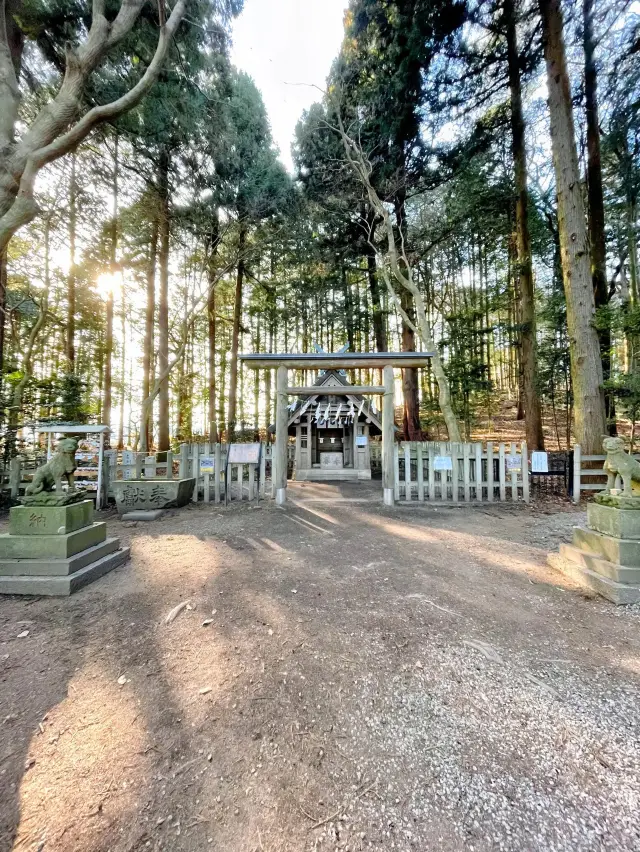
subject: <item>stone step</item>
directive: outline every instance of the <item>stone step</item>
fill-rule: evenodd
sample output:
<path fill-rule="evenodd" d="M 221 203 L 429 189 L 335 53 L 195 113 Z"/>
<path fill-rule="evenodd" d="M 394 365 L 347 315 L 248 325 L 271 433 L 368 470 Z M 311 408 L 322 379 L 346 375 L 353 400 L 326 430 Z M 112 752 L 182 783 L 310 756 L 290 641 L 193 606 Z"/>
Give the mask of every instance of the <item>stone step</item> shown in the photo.
<path fill-rule="evenodd" d="M 68 558 L 100 543 L 106 541 L 106 523 L 99 522 L 70 533 L 55 535 L 14 535 L 6 534 L 0 535 L 0 559 L 23 559 L 27 560 L 48 559 L 61 559 Z"/>
<path fill-rule="evenodd" d="M 596 503 L 589 503 L 587 507 L 587 516 L 589 528 L 596 531 L 616 538 L 640 541 L 640 510 L 621 509 L 607 506 Z"/>
<path fill-rule="evenodd" d="M 612 537 L 592 530 L 574 527 L 573 544 L 578 548 L 615 564 L 630 567 L 640 567 L 640 541 Z"/>
<path fill-rule="evenodd" d="M 616 582 L 593 571 L 571 560 L 567 559 L 558 553 L 548 555 L 548 560 L 549 565 L 579 583 L 618 605 L 629 604 L 640 602 L 640 586 L 630 585 Z"/>
<path fill-rule="evenodd" d="M 65 576 L 0 577 L 0 594 L 17 595 L 52 596 L 68 596 L 103 576 L 107 573 L 128 561 L 130 554 L 130 549 L 126 547 L 109 554 L 89 564 L 72 574 Z"/>
<path fill-rule="evenodd" d="M 640 567 L 629 567 L 616 564 L 594 555 L 573 545 L 560 544 L 560 553 L 563 557 L 616 582 L 625 583 L 629 585 L 640 585 Z"/>
<path fill-rule="evenodd" d="M 69 558 L 59 559 L 20 559 L 0 560 L 0 576 L 67 576 L 76 572 L 90 564 L 119 549 L 120 543 L 118 538 L 112 537 Z"/>

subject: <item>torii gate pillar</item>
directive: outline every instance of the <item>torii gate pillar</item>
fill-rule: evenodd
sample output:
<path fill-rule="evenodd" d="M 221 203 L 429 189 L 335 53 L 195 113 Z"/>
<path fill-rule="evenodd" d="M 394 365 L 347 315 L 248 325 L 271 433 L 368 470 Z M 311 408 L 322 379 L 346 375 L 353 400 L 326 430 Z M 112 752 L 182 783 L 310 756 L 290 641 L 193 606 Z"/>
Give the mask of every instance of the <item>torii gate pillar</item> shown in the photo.
<path fill-rule="evenodd" d="M 383 489 L 383 504 L 390 506 L 394 505 L 395 482 L 394 469 L 394 375 L 392 366 L 386 365 L 383 370 L 383 378 L 384 390 L 382 414 L 382 467 Z"/>
<path fill-rule="evenodd" d="M 286 501 L 288 457 L 288 431 L 287 427 L 288 409 L 288 370 L 286 366 L 279 366 L 277 370 L 276 387 L 276 417 L 275 444 L 273 460 L 273 495 L 277 505 L 284 505 Z"/>

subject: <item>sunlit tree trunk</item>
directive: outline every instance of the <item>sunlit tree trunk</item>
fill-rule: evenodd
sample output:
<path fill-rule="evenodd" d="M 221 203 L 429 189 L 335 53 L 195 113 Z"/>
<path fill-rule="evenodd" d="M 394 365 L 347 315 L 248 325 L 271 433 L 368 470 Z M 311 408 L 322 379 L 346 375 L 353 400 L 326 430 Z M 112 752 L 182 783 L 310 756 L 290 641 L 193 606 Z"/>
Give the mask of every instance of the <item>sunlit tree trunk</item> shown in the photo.
<path fill-rule="evenodd" d="M 237 268 L 236 285 L 234 303 L 233 325 L 229 382 L 228 423 L 229 440 L 232 440 L 236 426 L 237 404 L 238 368 L 238 354 L 242 308 L 243 289 L 245 269 L 245 254 L 247 233 L 245 224 L 241 221 L 239 236 L 239 256 Z"/>
<path fill-rule="evenodd" d="M 563 35 L 563 23 L 559 0 L 538 0 L 542 19 L 549 97 L 551 136 L 558 202 L 558 217 L 570 347 L 576 442 L 580 444 L 584 453 L 592 454 L 600 450 L 606 427 L 602 365 L 598 336 L 594 326 L 595 305 L 585 213 L 576 146 L 570 84 L 568 75 Z"/>
<path fill-rule="evenodd" d="M 588 201 L 588 226 L 591 254 L 591 266 L 595 304 L 596 310 L 609 304 L 609 291 L 606 270 L 606 252 L 605 219 L 601 152 L 598 102 L 597 73 L 593 24 L 594 0 L 583 0 L 583 24 L 585 67 L 585 105 L 587 132 L 587 179 Z M 598 329 L 604 381 L 609 380 L 611 373 L 611 331 L 609 325 L 601 322 Z M 614 396 L 606 392 L 605 399 L 608 430 L 610 434 L 616 435 Z"/>
<path fill-rule="evenodd" d="M 67 316 L 66 339 L 66 349 L 67 373 L 72 374 L 75 370 L 75 324 L 76 302 L 76 241 L 77 219 L 77 190 L 76 167 L 76 156 L 75 151 L 71 156 L 71 170 L 69 190 L 69 271 L 67 281 Z"/>
<path fill-rule="evenodd" d="M 162 149 L 160 157 L 158 183 L 160 206 L 159 214 L 160 222 L 159 236 L 160 240 L 159 256 L 160 278 L 160 291 L 158 313 L 158 375 L 163 377 L 159 388 L 158 451 L 167 451 L 170 447 L 170 411 L 168 366 L 169 362 L 169 308 L 168 303 L 169 267 L 170 214 L 169 181 L 170 157 L 166 147 Z"/>
<path fill-rule="evenodd" d="M 151 236 L 146 274 L 146 294 L 145 327 L 143 361 L 143 385 L 142 396 L 143 400 L 149 397 L 153 379 L 154 353 L 155 286 L 155 281 L 159 232 L 159 218 L 156 204 L 157 200 L 154 195 L 153 202 L 154 203 Z M 140 432 L 140 452 L 149 452 L 152 442 L 152 431 L 151 427 L 153 406 L 151 406 L 148 414 L 141 423 Z"/>
<path fill-rule="evenodd" d="M 544 450 L 544 437 L 538 383 L 535 296 L 528 217 L 528 203 L 525 125 L 523 114 L 520 69 L 514 4 L 513 0 L 504 0 L 504 6 L 507 34 L 508 62 L 511 108 L 512 146 L 514 164 L 516 199 L 516 241 L 518 292 L 519 296 L 522 390 L 522 399 L 524 406 L 526 435 L 528 446 L 532 449 Z"/>

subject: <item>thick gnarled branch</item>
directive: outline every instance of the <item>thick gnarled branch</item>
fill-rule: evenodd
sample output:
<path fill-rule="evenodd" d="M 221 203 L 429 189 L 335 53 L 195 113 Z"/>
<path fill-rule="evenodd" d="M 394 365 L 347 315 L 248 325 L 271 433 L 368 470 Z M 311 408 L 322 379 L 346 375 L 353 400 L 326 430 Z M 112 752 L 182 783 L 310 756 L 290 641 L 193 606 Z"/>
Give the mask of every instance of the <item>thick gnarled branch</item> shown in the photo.
<path fill-rule="evenodd" d="M 75 149 L 96 126 L 120 116 L 136 106 L 156 82 L 174 36 L 186 11 L 187 0 L 178 0 L 166 22 L 162 1 L 159 6 L 161 24 L 155 53 L 144 74 L 135 86 L 115 101 L 92 108 L 69 128 L 79 108 L 81 92 L 90 75 L 104 59 L 108 53 L 134 27 L 146 0 L 124 0 L 114 21 L 110 25 L 104 15 L 104 0 L 94 0 L 92 24 L 86 40 L 82 46 L 68 55 L 67 68 L 61 87 L 56 97 L 41 110 L 30 129 L 18 144 L 10 162 L 0 176 L 0 254 L 5 250 L 13 234 L 36 217 L 35 182 L 38 174 L 43 167 Z"/>

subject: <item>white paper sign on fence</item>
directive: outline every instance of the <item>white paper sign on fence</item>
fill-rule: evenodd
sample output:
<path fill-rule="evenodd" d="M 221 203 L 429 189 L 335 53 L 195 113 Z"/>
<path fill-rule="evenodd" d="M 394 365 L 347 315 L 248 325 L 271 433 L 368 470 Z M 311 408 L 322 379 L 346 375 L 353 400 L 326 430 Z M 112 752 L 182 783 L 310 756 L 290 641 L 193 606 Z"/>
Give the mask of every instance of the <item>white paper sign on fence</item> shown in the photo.
<path fill-rule="evenodd" d="M 260 460 L 260 443 L 247 443 L 245 444 L 231 444 L 229 448 L 229 456 L 228 460 L 230 464 L 258 464 Z"/>
<path fill-rule="evenodd" d="M 515 454 L 517 455 L 510 455 L 506 456 L 506 465 L 507 471 L 514 473 L 521 471 L 522 465 L 522 459 L 521 455 Z"/>
<path fill-rule="evenodd" d="M 434 456 L 434 471 L 445 471 L 452 470 L 453 468 L 452 458 L 448 456 Z"/>
<path fill-rule="evenodd" d="M 365 436 L 357 436 L 356 439 L 356 446 L 361 447 L 366 447 L 368 443 L 368 438 L 365 434 Z"/>
<path fill-rule="evenodd" d="M 215 457 L 201 457 L 199 462 L 200 466 L 200 475 L 209 474 L 215 474 Z"/>
<path fill-rule="evenodd" d="M 548 462 L 548 453 L 541 451 L 533 451 L 531 457 L 531 473 L 549 473 Z"/>

